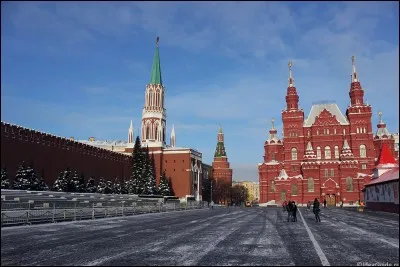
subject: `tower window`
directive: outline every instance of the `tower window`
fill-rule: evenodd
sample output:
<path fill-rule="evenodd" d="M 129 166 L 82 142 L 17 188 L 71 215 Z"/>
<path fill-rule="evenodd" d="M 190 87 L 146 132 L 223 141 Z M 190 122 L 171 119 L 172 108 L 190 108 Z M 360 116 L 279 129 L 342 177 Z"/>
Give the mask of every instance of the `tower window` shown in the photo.
<path fill-rule="evenodd" d="M 335 146 L 334 149 L 335 158 L 338 159 L 339 157 L 339 147 L 337 146 Z"/>
<path fill-rule="evenodd" d="M 367 155 L 366 146 L 364 145 L 360 145 L 360 157 L 363 158 L 367 157 Z"/>
<path fill-rule="evenodd" d="M 297 160 L 297 149 L 296 148 L 292 148 L 291 152 L 292 160 Z"/>
<path fill-rule="evenodd" d="M 321 159 L 321 149 L 318 145 L 317 150 L 317 159 Z"/>

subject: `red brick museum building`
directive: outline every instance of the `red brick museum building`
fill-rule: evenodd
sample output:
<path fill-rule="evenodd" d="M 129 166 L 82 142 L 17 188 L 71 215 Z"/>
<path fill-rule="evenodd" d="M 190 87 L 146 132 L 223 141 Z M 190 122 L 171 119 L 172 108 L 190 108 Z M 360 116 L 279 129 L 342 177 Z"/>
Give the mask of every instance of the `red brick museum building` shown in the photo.
<path fill-rule="evenodd" d="M 285 200 L 293 200 L 299 203 L 306 203 L 315 198 L 326 199 L 329 205 L 337 205 L 341 200 L 346 204 L 353 204 L 359 199 L 363 199 L 362 189 L 371 178 L 365 178 L 365 174 L 371 174 L 383 143 L 387 145 L 390 151 L 394 155 L 395 141 L 394 136 L 389 133 L 382 119 L 382 113 L 379 113 L 380 119 L 376 133 L 374 135 L 371 121 L 372 113 L 372 106 L 364 102 L 364 93 L 357 74 L 353 56 L 352 61 L 352 77 L 349 94 L 350 103 L 344 116 L 336 103 L 321 103 L 312 105 L 309 115 L 305 118 L 303 110 L 299 108 L 299 94 L 295 86 L 291 68 L 293 64 L 289 63 L 289 79 L 286 97 L 286 107 L 282 112 L 283 131 L 282 138 L 278 137 L 278 133 L 274 126 L 274 120 L 269 133 L 269 137 L 264 144 L 264 162 L 258 164 L 260 191 L 260 203 L 274 202 L 279 204 Z"/>

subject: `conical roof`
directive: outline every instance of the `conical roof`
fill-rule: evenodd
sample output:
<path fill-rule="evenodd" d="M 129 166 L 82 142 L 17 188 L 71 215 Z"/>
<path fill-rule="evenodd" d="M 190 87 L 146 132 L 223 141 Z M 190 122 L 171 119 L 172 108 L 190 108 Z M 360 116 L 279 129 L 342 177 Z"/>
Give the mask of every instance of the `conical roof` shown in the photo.
<path fill-rule="evenodd" d="M 377 165 L 390 164 L 396 164 L 396 160 L 395 159 L 389 150 L 389 149 L 386 144 L 387 143 L 383 143 L 379 157 L 377 163 Z"/>
<path fill-rule="evenodd" d="M 149 84 L 158 84 L 162 85 L 162 81 L 161 68 L 158 43 L 159 38 L 157 36 L 157 44 L 152 67 L 151 71 L 151 75 Z"/>

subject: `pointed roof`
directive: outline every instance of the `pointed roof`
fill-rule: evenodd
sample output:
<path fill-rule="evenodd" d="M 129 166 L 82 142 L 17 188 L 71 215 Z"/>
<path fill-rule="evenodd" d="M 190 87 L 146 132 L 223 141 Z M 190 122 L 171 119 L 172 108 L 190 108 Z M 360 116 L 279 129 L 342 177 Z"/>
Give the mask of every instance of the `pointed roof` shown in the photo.
<path fill-rule="evenodd" d="M 279 140 L 279 139 L 277 135 L 277 131 L 274 126 L 274 122 L 275 122 L 274 118 L 271 119 L 271 124 L 272 124 L 271 128 L 269 132 L 269 136 L 268 141 L 272 141 L 272 140 L 276 142 Z"/>
<path fill-rule="evenodd" d="M 346 157 L 346 158 L 350 158 L 354 156 L 348 143 L 347 139 L 344 139 L 344 141 L 341 153 L 341 158 Z"/>
<path fill-rule="evenodd" d="M 174 136 L 175 136 L 175 134 L 174 125 L 172 125 L 171 137 Z"/>
<path fill-rule="evenodd" d="M 295 86 L 294 83 L 294 78 L 292 76 L 292 62 L 290 61 L 288 62 L 289 72 L 288 85 L 289 87 L 293 87 Z"/>
<path fill-rule="evenodd" d="M 397 164 L 395 159 L 391 153 L 386 143 L 383 143 L 378 160 L 377 161 L 377 165 L 393 164 Z"/>
<path fill-rule="evenodd" d="M 377 128 L 378 128 L 376 133 L 375 138 L 380 138 L 378 139 L 387 138 L 391 137 L 391 135 L 389 131 L 387 130 L 386 125 L 383 121 L 382 118 L 382 114 L 384 114 L 380 111 L 381 112 L 378 112 L 379 119 L 379 123 L 377 124 Z"/>
<path fill-rule="evenodd" d="M 341 125 L 349 125 L 349 123 L 345 116 L 343 115 L 338 106 L 336 103 L 317 103 L 312 105 L 310 112 L 307 118 L 304 122 L 303 126 L 306 127 L 310 127 L 315 123 L 316 117 L 320 115 L 323 110 L 326 110 L 334 116 L 338 121 Z"/>
<path fill-rule="evenodd" d="M 130 125 L 130 129 L 133 129 L 133 124 L 131 119 Z"/>
<path fill-rule="evenodd" d="M 356 71 L 355 62 L 355 57 L 353 54 L 352 59 L 352 82 L 359 82 L 358 76 Z"/>
<path fill-rule="evenodd" d="M 149 84 L 158 84 L 162 85 L 161 67 L 159 53 L 159 46 L 158 48 L 159 37 L 157 37 L 156 45 L 156 49 L 153 61 L 150 80 Z"/>
<path fill-rule="evenodd" d="M 286 180 L 289 176 L 287 174 L 284 168 L 282 168 L 278 177 L 278 178 L 282 178 Z"/>
<path fill-rule="evenodd" d="M 215 153 L 214 156 L 215 158 L 226 157 L 227 157 L 224 145 L 222 129 L 222 127 L 220 127 L 218 134 L 218 140 Z"/>

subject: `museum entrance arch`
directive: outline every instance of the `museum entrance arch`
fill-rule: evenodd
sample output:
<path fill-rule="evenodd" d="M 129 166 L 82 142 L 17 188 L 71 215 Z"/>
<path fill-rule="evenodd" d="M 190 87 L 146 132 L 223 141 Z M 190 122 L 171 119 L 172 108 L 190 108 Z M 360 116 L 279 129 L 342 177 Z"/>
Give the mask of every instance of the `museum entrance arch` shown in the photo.
<path fill-rule="evenodd" d="M 286 199 L 286 190 L 282 190 L 280 194 L 280 199 L 281 201 L 285 201 Z"/>
<path fill-rule="evenodd" d="M 334 194 L 327 194 L 326 197 L 327 202 L 327 206 L 331 206 L 335 207 L 336 205 L 336 195 Z"/>

